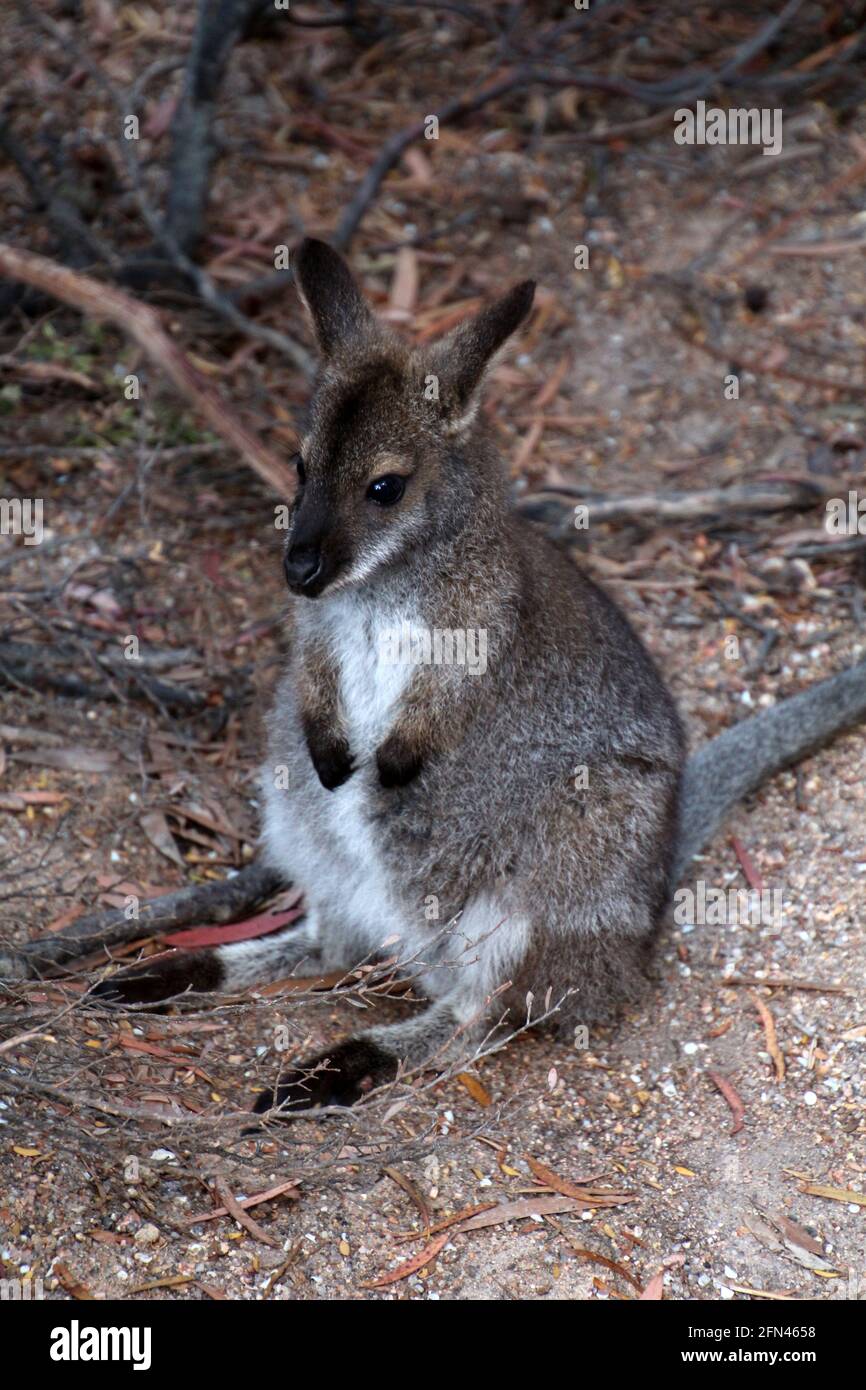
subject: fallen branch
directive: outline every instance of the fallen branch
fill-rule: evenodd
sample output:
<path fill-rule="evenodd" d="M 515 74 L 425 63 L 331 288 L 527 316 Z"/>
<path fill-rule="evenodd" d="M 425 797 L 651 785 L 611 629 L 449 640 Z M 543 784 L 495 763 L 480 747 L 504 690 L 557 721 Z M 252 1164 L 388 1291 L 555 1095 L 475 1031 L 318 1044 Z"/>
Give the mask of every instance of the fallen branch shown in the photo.
<path fill-rule="evenodd" d="M 239 1226 L 250 1234 L 258 1241 L 272 1247 L 280 1248 L 278 1241 L 270 1235 L 246 1212 L 242 1206 L 234 1197 L 226 1181 L 218 1177 L 215 1181 L 214 1188 L 225 1208 Z"/>
<path fill-rule="evenodd" d="M 295 1200 L 300 1196 L 295 1178 L 273 1186 L 265 1191 L 256 1193 L 248 1197 L 235 1199 L 237 1206 L 245 1210 L 280 1196 Z M 181 1229 L 219 1219 L 229 1214 L 229 1208 L 225 1206 L 218 1206 L 214 1210 L 202 1213 L 198 1213 L 178 1219 L 175 1224 Z"/>
<path fill-rule="evenodd" d="M 820 981 L 812 981 L 780 976 L 725 976 L 721 981 L 721 987 L 758 987 L 833 994 L 851 995 L 855 992 L 841 985 Z"/>
<path fill-rule="evenodd" d="M 109 321 L 129 335 L 207 422 L 212 429 L 235 448 L 264 482 L 281 496 L 288 497 L 295 491 L 296 481 L 287 466 L 249 431 L 223 403 L 165 330 L 159 312 L 119 290 L 81 273 L 68 269 L 45 257 L 0 243 L 0 274 L 38 289 L 96 319 Z"/>
<path fill-rule="evenodd" d="M 70 672 L 69 665 L 74 658 L 71 652 L 55 644 L 35 644 L 0 640 L 0 683 L 37 690 L 49 689 L 68 697 L 110 702 L 133 697 L 146 698 L 159 707 L 197 712 L 210 707 L 207 694 L 137 671 L 128 663 L 103 663 L 98 656 L 94 658 L 96 664 L 109 672 L 113 683 L 88 680 L 82 676 Z"/>
<path fill-rule="evenodd" d="M 141 904 L 138 917 L 128 919 L 125 908 L 111 908 L 81 917 L 60 931 L 27 943 L 18 949 L 0 952 L 0 979 L 17 980 L 39 977 L 44 971 L 90 954 L 94 950 L 111 947 L 171 928 L 184 927 L 203 922 L 227 924 L 258 907 L 279 890 L 287 886 L 279 873 L 257 861 L 242 869 L 231 879 L 183 887 Z"/>
<path fill-rule="evenodd" d="M 576 541 L 584 529 L 574 526 L 574 513 L 577 506 L 587 507 L 587 524 L 617 521 L 696 521 L 717 520 L 752 513 L 771 513 L 783 510 L 808 508 L 825 499 L 838 485 L 803 480 L 790 481 L 768 481 L 683 492 L 637 494 L 615 497 L 587 494 L 568 488 L 542 489 L 519 498 L 516 503 L 517 510 L 528 519 L 554 526 L 563 539 L 571 533 Z"/>

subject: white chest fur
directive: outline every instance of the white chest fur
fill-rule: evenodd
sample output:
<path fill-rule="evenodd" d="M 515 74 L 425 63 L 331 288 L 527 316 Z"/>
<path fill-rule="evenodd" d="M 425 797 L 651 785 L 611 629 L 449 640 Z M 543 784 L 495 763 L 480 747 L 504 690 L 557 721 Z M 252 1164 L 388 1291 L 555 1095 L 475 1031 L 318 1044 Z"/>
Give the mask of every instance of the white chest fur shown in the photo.
<path fill-rule="evenodd" d="M 326 639 L 339 674 L 339 704 L 355 760 L 368 760 L 383 740 L 396 717 L 400 700 L 412 677 L 414 667 L 405 659 L 405 652 L 395 651 L 394 634 L 418 626 L 415 617 L 403 611 L 382 611 L 371 605 L 363 604 L 354 597 L 339 595 L 328 604 L 321 633 Z"/>
<path fill-rule="evenodd" d="M 406 937 L 413 915 L 402 899 L 402 892 L 382 854 L 381 831 L 373 817 L 371 803 L 378 787 L 374 755 L 398 717 L 401 698 L 417 669 L 407 657 L 405 642 L 396 655 L 393 634 L 419 628 L 417 615 L 402 609 L 381 610 L 353 595 L 334 595 L 302 607 L 298 622 L 299 640 L 325 644 L 338 676 L 340 716 L 345 727 L 355 767 L 352 777 L 333 791 L 311 784 L 310 769 L 285 792 L 273 791 L 269 775 L 265 782 L 265 837 L 271 858 L 306 893 L 309 921 L 322 936 L 326 960 L 355 964 L 387 938 Z"/>

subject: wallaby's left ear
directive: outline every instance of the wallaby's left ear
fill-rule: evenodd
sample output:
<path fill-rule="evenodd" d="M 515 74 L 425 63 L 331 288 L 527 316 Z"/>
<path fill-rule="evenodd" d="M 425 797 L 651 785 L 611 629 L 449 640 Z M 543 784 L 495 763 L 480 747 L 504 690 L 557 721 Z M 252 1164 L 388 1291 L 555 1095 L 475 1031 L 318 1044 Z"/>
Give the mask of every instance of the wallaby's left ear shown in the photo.
<path fill-rule="evenodd" d="M 327 243 L 306 237 L 294 251 L 292 263 L 297 289 L 311 317 L 320 350 L 325 357 L 332 358 L 375 330 L 375 321 L 344 259 Z"/>
<path fill-rule="evenodd" d="M 503 296 L 481 311 L 472 319 L 456 328 L 435 346 L 434 357 L 440 376 L 440 402 L 452 429 L 459 430 L 469 424 L 475 413 L 479 388 L 486 370 L 497 352 L 525 319 L 532 306 L 535 290 L 535 281 L 527 280 L 516 285 Z"/>

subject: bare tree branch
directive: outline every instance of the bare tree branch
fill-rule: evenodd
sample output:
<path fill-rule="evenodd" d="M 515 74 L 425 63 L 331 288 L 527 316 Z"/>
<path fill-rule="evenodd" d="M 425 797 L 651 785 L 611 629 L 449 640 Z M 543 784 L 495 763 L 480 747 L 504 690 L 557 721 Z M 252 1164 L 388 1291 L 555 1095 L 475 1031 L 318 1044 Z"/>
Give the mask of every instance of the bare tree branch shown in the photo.
<path fill-rule="evenodd" d="M 150 359 L 218 434 L 234 447 L 264 482 L 282 497 L 292 496 L 297 482 L 285 463 L 251 433 L 224 404 L 165 330 L 159 313 L 151 307 L 115 288 L 80 273 L 68 269 L 45 257 L 0 243 L 0 275 L 35 287 L 97 319 L 107 319 L 134 339 Z"/>
<path fill-rule="evenodd" d="M 562 539 L 570 533 L 575 539 L 582 533 L 574 525 L 574 511 L 579 506 L 585 506 L 589 523 L 620 521 L 705 521 L 711 518 L 722 520 L 751 513 L 772 513 L 788 509 L 808 508 L 839 491 L 839 481 L 801 480 L 773 480 L 686 492 L 644 493 L 618 497 L 595 495 L 568 488 L 540 489 L 517 500 L 517 510 L 529 519 L 550 525 Z"/>
<path fill-rule="evenodd" d="M 209 193 L 212 168 L 217 151 L 213 128 L 216 101 L 233 49 L 242 38 L 254 14 L 261 6 L 263 0 L 199 0 L 196 26 L 184 81 L 182 96 L 172 127 L 169 165 L 170 183 L 165 228 L 185 254 L 193 255 L 201 236 Z"/>

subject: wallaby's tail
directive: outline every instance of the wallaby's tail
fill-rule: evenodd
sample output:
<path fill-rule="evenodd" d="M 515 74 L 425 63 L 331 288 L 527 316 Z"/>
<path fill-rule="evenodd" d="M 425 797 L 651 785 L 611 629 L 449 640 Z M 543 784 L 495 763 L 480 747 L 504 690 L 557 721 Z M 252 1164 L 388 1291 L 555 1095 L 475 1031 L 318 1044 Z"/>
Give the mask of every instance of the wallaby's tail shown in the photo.
<path fill-rule="evenodd" d="M 689 758 L 684 777 L 680 835 L 674 871 L 676 881 L 683 875 L 692 856 L 704 849 L 733 806 L 774 774 L 806 756 L 840 732 L 866 719 L 866 659 L 853 667 L 727 729 Z"/>

